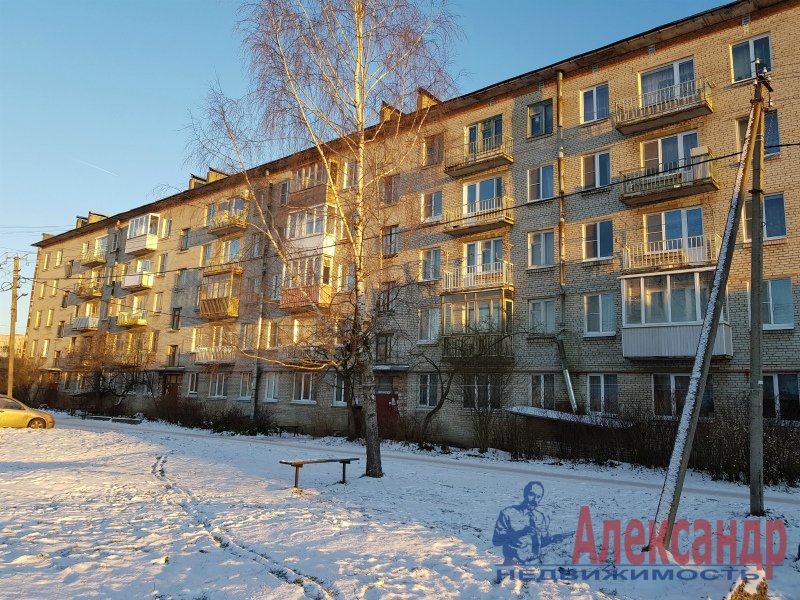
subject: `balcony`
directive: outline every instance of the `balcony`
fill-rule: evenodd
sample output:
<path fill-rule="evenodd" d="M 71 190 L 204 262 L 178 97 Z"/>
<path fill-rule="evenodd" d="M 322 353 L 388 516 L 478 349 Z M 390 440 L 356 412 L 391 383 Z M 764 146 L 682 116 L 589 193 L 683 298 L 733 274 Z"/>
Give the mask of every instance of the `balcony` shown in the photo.
<path fill-rule="evenodd" d="M 293 288 L 284 288 L 281 293 L 280 308 L 289 311 L 302 311 L 317 306 L 321 308 L 326 308 L 330 306 L 333 295 L 332 289 L 330 285 L 320 284 L 315 285 Z"/>
<path fill-rule="evenodd" d="M 147 325 L 147 311 L 144 309 L 138 309 L 125 312 L 120 312 L 117 317 L 117 325 L 120 327 L 126 327 L 143 326 Z"/>
<path fill-rule="evenodd" d="M 495 136 L 485 138 L 449 149 L 445 153 L 445 162 L 444 169 L 447 174 L 453 177 L 462 177 L 490 169 L 509 165 L 513 163 L 513 139 L 509 137 Z"/>
<path fill-rule="evenodd" d="M 235 346 L 217 346 L 215 347 L 197 347 L 194 351 L 194 360 L 195 364 L 234 364 L 236 360 L 237 350 Z"/>
<path fill-rule="evenodd" d="M 125 290 L 130 291 L 139 291 L 149 289 L 151 289 L 153 284 L 153 274 L 148 272 L 139 272 L 141 273 L 126 274 L 123 278 L 121 287 Z"/>
<path fill-rule="evenodd" d="M 233 318 L 237 318 L 239 310 L 239 296 L 228 296 L 228 297 L 200 299 L 200 318 L 210 320 L 217 320 Z"/>
<path fill-rule="evenodd" d="M 126 240 L 125 248 L 125 252 L 130 255 L 142 255 L 156 250 L 158 245 L 158 238 L 157 234 L 143 234 Z"/>
<path fill-rule="evenodd" d="M 208 233 L 218 236 L 223 236 L 228 234 L 245 230 L 247 227 L 247 213 L 244 208 L 239 210 L 225 210 L 217 212 L 211 219 L 208 225 Z"/>
<path fill-rule="evenodd" d="M 498 197 L 478 200 L 473 206 L 465 205 L 461 211 L 445 212 L 444 219 L 445 231 L 454 236 L 478 233 L 500 227 L 514 225 L 513 198 L 506 196 Z"/>
<path fill-rule="evenodd" d="M 711 85 L 703 79 L 697 79 L 629 98 L 617 102 L 614 111 L 615 128 L 622 134 L 628 135 L 662 127 L 713 112 L 711 97 Z"/>
<path fill-rule="evenodd" d="M 442 293 L 448 292 L 513 287 L 513 264 L 507 261 L 499 261 L 499 262 L 442 270 Z"/>
<path fill-rule="evenodd" d="M 622 190 L 619 199 L 629 207 L 634 207 L 677 198 L 718 190 L 720 186 L 716 174 L 716 163 L 712 153 L 706 148 L 694 148 L 691 158 L 661 164 L 656 167 L 632 170 L 621 173 Z"/>
<path fill-rule="evenodd" d="M 696 236 L 642 243 L 623 247 L 623 269 L 627 270 L 644 269 L 653 269 L 702 265 L 716 262 L 721 244 L 721 237 L 717 235 L 711 236 Z"/>
<path fill-rule="evenodd" d="M 102 265 L 106 263 L 106 248 L 100 249 L 90 249 L 82 253 L 81 260 L 81 266 L 90 267 Z"/>
<path fill-rule="evenodd" d="M 442 344 L 442 358 L 451 362 L 460 360 L 481 359 L 509 359 L 513 357 L 512 338 L 510 334 L 499 332 L 467 332 L 469 333 L 445 334 L 441 336 Z"/>
<path fill-rule="evenodd" d="M 74 331 L 88 331 L 97 330 L 99 322 L 99 316 L 84 316 L 73 319 L 71 325 L 71 329 Z"/>
<path fill-rule="evenodd" d="M 82 281 L 76 284 L 75 289 L 75 293 L 77 297 L 85 299 L 92 299 L 102 297 L 102 289 L 103 285 L 101 281 L 97 280 L 92 280 L 90 281 Z"/>
<path fill-rule="evenodd" d="M 242 255 L 238 252 L 237 254 L 212 258 L 208 263 L 202 266 L 202 275 L 205 276 L 226 273 L 240 274 L 243 270 L 242 261 Z"/>
<path fill-rule="evenodd" d="M 299 365 L 309 363 L 317 363 L 330 359 L 330 355 L 321 347 L 309 344 L 297 343 L 281 346 L 277 349 L 276 358 L 281 362 L 289 364 Z"/>
<path fill-rule="evenodd" d="M 671 324 L 669 325 L 634 326 L 626 326 L 622 328 L 622 335 L 623 357 L 631 359 L 693 358 L 696 353 L 702 324 Z M 727 323 L 720 323 L 718 329 L 713 348 L 713 356 L 720 357 L 729 357 L 733 355 L 731 326 Z"/>

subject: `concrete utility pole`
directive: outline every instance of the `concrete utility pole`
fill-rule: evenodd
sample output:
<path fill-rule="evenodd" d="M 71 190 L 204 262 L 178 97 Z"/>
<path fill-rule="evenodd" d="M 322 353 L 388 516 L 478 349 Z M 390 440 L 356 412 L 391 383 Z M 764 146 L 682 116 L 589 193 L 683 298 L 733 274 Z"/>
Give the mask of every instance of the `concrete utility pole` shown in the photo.
<path fill-rule="evenodd" d="M 764 129 L 763 86 L 772 91 L 765 73 L 760 73 L 760 63 L 757 59 L 755 63 L 756 75 L 754 105 L 761 114 L 755 134 L 755 142 L 752 159 L 751 220 L 751 279 L 750 300 L 751 312 L 750 335 L 750 380 L 749 384 L 750 416 L 749 446 L 750 456 L 750 514 L 757 516 L 764 516 L 763 473 L 763 387 L 762 364 L 762 331 L 763 327 L 762 308 L 763 264 L 763 217 L 762 198 L 764 151 Z"/>
<path fill-rule="evenodd" d="M 11 307 L 10 324 L 8 352 L 9 352 L 8 361 L 7 396 L 13 396 L 14 364 L 15 354 L 15 327 L 17 312 L 18 281 L 19 279 L 19 256 L 14 256 L 14 263 L 11 294 Z"/>

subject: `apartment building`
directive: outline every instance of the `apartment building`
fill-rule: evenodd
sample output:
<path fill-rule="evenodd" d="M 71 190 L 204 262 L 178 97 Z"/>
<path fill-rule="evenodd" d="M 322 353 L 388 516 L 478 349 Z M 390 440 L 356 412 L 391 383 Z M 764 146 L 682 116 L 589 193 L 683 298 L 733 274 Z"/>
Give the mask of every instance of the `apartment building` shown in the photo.
<path fill-rule="evenodd" d="M 401 417 L 420 419 L 438 403 L 448 377 L 452 385 L 434 424 L 442 439 L 471 444 L 475 409 L 527 407 L 532 427 L 575 413 L 613 419 L 632 414 L 670 420 L 680 412 L 730 201 L 753 88 L 755 59 L 771 73 L 773 88 L 765 121 L 764 350 L 765 417 L 785 426 L 800 423 L 800 337 L 795 329 L 800 301 L 800 196 L 794 173 L 800 132 L 799 103 L 793 92 L 800 59 L 791 38 L 800 25 L 800 2 L 746 0 L 701 13 L 442 103 L 422 90 L 418 104 L 428 112 L 422 132 L 414 136 L 415 155 L 381 180 L 374 202 L 368 247 L 375 259 L 369 282 L 379 418 L 385 428 Z M 80 393 L 85 352 L 101 335 L 115 361 L 157 375 L 158 384 L 131 394 L 144 408 L 154 395 L 178 396 L 217 406 L 268 406 L 279 422 L 314 429 L 346 429 L 348 418 L 345 383 L 333 370 L 305 370 L 323 339 L 336 347 L 337 319 L 346 319 L 353 276 L 340 206 L 354 182 L 354 170 L 345 153 L 326 168 L 310 150 L 255 168 L 247 176 L 209 171 L 207 178 L 193 177 L 187 191 L 109 218 L 90 213 L 75 229 L 40 241 L 25 351 L 40 358 L 65 393 Z M 708 419 L 744 407 L 749 365 L 749 226 L 743 214 L 703 410 Z M 263 232 L 281 231 L 281 252 L 276 252 Z"/>

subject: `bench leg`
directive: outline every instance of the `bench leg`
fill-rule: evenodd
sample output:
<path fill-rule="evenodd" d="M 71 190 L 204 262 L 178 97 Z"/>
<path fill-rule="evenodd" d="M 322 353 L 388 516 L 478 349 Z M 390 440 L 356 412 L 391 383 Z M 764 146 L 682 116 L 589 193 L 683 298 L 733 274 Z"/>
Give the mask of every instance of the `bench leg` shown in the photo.
<path fill-rule="evenodd" d="M 298 488 L 299 469 L 301 468 L 301 465 L 296 465 L 295 467 L 295 471 L 294 488 Z"/>
<path fill-rule="evenodd" d="M 347 463 L 343 462 L 342 465 L 342 479 L 341 483 L 344 484 L 346 484 L 346 467 Z"/>

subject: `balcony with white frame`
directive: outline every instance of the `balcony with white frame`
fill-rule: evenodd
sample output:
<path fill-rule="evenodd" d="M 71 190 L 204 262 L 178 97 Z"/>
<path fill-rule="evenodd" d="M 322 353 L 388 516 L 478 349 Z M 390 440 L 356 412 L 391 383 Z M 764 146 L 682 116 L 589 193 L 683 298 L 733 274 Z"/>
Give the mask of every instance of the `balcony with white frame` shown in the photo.
<path fill-rule="evenodd" d="M 721 237 L 717 235 L 700 235 L 626 245 L 623 248 L 623 270 L 652 269 L 662 269 L 708 265 L 716 262 L 721 244 Z"/>
<path fill-rule="evenodd" d="M 223 346 L 201 347 L 194 348 L 194 360 L 195 364 L 234 364 L 236 360 L 237 350 L 236 346 L 224 345 Z"/>
<path fill-rule="evenodd" d="M 483 264 L 464 266 L 458 263 L 448 268 L 442 268 L 442 293 L 451 293 L 457 291 L 488 289 L 513 288 L 513 263 L 503 260 L 495 262 Z"/>
<path fill-rule="evenodd" d="M 486 137 L 480 137 L 476 141 L 468 142 L 446 150 L 444 170 L 449 175 L 453 177 L 460 177 L 503 166 L 511 165 L 514 161 L 513 154 L 513 138 L 498 135 Z"/>
<path fill-rule="evenodd" d="M 713 112 L 710 83 L 702 78 L 679 83 L 618 101 L 614 109 L 614 123 L 617 130 L 624 135 L 634 134 L 666 126 Z"/>
<path fill-rule="evenodd" d="M 473 205 L 465 204 L 460 211 L 446 211 L 443 220 L 445 232 L 453 236 L 474 234 L 500 227 L 510 226 L 514 224 L 514 198 L 504 195 L 485 199 L 478 199 Z"/>
<path fill-rule="evenodd" d="M 140 291 L 150 289 L 152 288 L 154 275 L 150 272 L 139 272 L 124 275 L 122 279 L 122 283 L 121 285 L 122 289 L 129 291 Z"/>

